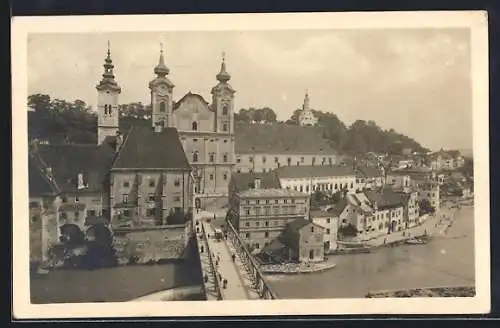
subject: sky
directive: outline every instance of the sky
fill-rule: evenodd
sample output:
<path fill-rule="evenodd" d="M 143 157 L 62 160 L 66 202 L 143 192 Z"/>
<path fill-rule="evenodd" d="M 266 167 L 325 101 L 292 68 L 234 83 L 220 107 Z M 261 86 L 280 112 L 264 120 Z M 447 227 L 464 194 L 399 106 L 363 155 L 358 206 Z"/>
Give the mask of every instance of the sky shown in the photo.
<path fill-rule="evenodd" d="M 96 85 L 101 78 L 108 40 L 111 46 L 111 55 L 115 68 L 116 80 L 122 88 L 120 103 L 139 102 L 150 103 L 148 84 L 154 77 L 153 70 L 158 61 L 162 43 L 164 49 L 166 65 L 171 69 L 169 77 L 175 85 L 174 100 L 180 99 L 187 92 L 199 93 L 210 102 L 210 90 L 216 83 L 215 75 L 219 72 L 222 55 L 224 51 L 228 73 L 232 76 L 230 83 L 236 91 L 235 109 L 266 106 L 272 108 L 281 120 L 289 118 L 294 110 L 301 107 L 306 89 L 310 96 L 310 104 L 313 109 L 334 113 L 348 125 L 359 119 L 372 120 L 385 129 L 394 129 L 413 138 L 430 149 L 472 149 L 472 92 L 470 72 L 470 35 L 468 29 L 381 29 L 278 31 L 152 32 L 30 34 L 28 38 L 28 94 L 45 93 L 52 97 L 71 101 L 79 98 L 94 107 L 97 100 Z"/>

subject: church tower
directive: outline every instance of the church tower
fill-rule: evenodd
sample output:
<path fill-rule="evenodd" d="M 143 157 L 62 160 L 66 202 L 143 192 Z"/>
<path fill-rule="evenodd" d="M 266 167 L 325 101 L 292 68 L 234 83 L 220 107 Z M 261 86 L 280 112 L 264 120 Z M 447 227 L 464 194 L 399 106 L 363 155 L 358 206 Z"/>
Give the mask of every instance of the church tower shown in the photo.
<path fill-rule="evenodd" d="M 223 53 L 220 72 L 216 76 L 217 81 L 220 82 L 211 90 L 212 96 L 212 107 L 215 113 L 214 132 L 233 134 L 234 132 L 234 97 L 235 91 L 228 83 L 231 77 L 226 69 L 225 56 Z"/>
<path fill-rule="evenodd" d="M 302 109 L 299 114 L 299 125 L 302 126 L 312 126 L 316 125 L 318 121 L 310 107 L 310 104 L 309 93 L 306 91 L 303 104 Z"/>
<path fill-rule="evenodd" d="M 167 77 L 169 73 L 169 69 L 165 64 L 164 60 L 163 47 L 161 48 L 159 61 L 153 72 L 156 74 L 156 78 L 149 83 L 149 87 L 151 91 L 152 122 L 154 130 L 160 130 L 164 127 L 173 127 L 174 125 L 172 121 L 172 110 L 173 100 L 172 96 L 174 85 Z"/>
<path fill-rule="evenodd" d="M 121 93 L 121 89 L 115 80 L 115 77 L 113 71 L 114 66 L 110 54 L 110 46 L 108 40 L 108 47 L 107 54 L 104 65 L 104 72 L 101 80 L 96 87 L 98 94 L 98 144 L 101 144 L 107 136 L 116 136 L 116 134 L 119 130 L 119 111 L 118 104 L 119 94 Z"/>

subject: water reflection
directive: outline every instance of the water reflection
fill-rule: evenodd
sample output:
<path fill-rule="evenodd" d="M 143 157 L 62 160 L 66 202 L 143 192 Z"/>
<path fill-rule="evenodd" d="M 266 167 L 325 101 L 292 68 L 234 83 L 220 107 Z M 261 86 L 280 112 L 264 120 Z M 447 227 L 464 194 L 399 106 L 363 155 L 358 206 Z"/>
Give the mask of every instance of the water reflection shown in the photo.
<path fill-rule="evenodd" d="M 464 208 L 457 214 L 455 224 L 449 229 L 445 237 L 436 238 L 426 245 L 410 245 L 382 248 L 368 254 L 357 254 L 338 256 L 333 256 L 328 260 L 338 264 L 335 268 L 329 271 L 314 274 L 291 276 L 268 276 L 271 285 L 280 298 L 348 298 L 364 297 L 368 291 L 372 290 L 413 288 L 420 287 L 470 285 L 474 285 L 474 247 L 473 208 Z"/>

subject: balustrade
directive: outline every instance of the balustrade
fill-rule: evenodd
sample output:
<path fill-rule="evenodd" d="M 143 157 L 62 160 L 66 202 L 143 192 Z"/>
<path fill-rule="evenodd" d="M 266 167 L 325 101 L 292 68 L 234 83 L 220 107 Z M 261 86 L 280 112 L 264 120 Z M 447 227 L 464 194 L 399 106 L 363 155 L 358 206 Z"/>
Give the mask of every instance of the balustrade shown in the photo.
<path fill-rule="evenodd" d="M 208 254 L 210 269 L 213 277 L 215 288 L 217 295 L 217 300 L 223 300 L 223 297 L 221 288 L 219 280 L 217 276 L 217 270 L 215 265 L 214 264 L 215 261 L 212 255 L 212 251 L 211 251 L 207 236 L 206 231 L 203 224 L 201 224 L 202 230 L 202 237 L 205 242 L 206 246 L 206 253 Z"/>

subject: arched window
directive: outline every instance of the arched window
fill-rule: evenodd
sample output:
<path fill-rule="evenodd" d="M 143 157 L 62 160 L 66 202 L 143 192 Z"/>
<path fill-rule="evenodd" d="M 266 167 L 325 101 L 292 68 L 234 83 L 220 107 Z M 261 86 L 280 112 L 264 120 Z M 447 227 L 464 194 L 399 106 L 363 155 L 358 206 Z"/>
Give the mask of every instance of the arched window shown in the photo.
<path fill-rule="evenodd" d="M 199 156 L 198 151 L 195 151 L 193 154 L 193 162 L 198 162 L 198 154 Z"/>
<path fill-rule="evenodd" d="M 104 106 L 104 114 L 107 115 L 108 113 L 108 106 L 106 103 Z"/>
<path fill-rule="evenodd" d="M 215 154 L 214 153 L 210 153 L 209 156 L 209 160 L 210 162 L 214 162 L 215 160 Z"/>
<path fill-rule="evenodd" d="M 163 102 L 160 102 L 159 107 L 159 111 L 161 112 L 165 112 L 165 107 L 166 109 L 165 102 L 161 101 Z"/>
<path fill-rule="evenodd" d="M 224 154 L 223 157 L 223 162 L 226 162 L 224 163 L 228 162 L 228 154 Z"/>
<path fill-rule="evenodd" d="M 197 122 L 192 122 L 192 129 L 193 131 L 197 131 L 198 130 L 198 126 Z"/>
<path fill-rule="evenodd" d="M 108 115 L 112 115 L 112 106 L 110 105 L 108 105 Z"/>
<path fill-rule="evenodd" d="M 223 115 L 228 115 L 228 106 L 226 103 L 223 107 L 222 112 Z"/>

